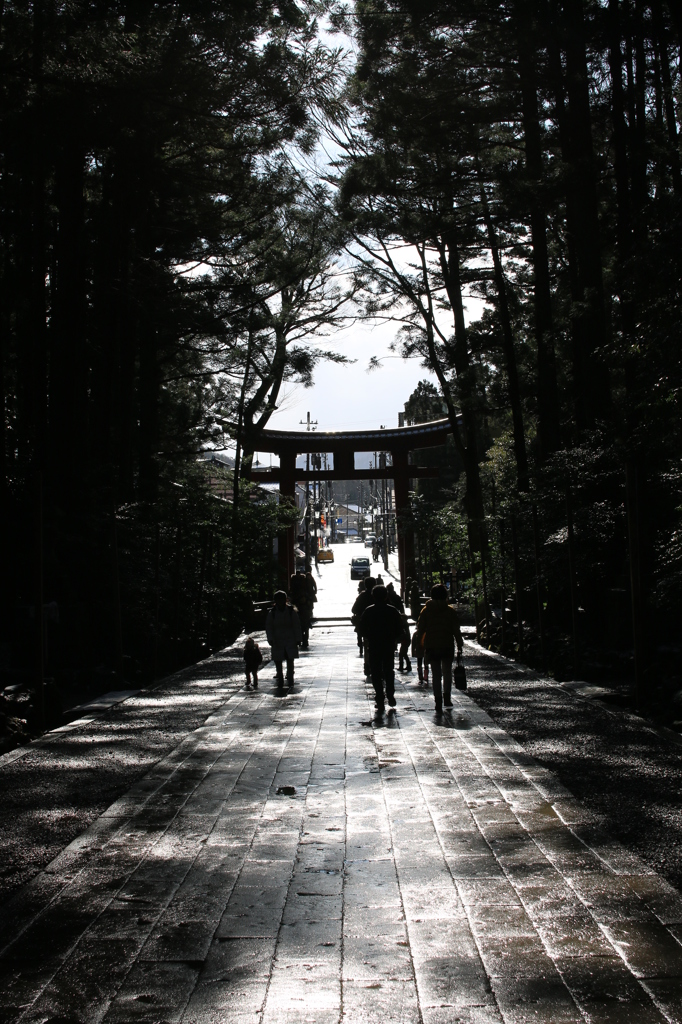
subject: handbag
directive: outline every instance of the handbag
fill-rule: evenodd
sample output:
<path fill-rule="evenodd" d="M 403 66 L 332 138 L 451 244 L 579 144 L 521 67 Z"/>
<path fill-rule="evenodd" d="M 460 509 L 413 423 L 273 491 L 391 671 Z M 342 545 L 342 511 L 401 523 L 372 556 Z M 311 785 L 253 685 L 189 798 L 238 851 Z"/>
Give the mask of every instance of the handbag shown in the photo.
<path fill-rule="evenodd" d="M 467 687 L 466 673 L 461 654 L 458 651 L 454 673 L 454 682 L 457 690 L 465 691 Z"/>

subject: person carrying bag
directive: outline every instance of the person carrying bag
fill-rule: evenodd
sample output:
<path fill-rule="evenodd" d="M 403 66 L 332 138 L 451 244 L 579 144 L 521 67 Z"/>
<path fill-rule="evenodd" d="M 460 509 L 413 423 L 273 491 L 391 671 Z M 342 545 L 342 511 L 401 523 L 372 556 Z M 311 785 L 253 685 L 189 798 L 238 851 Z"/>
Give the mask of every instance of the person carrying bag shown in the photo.
<path fill-rule="evenodd" d="M 436 713 L 441 714 L 444 706 L 448 708 L 452 707 L 451 691 L 452 687 L 452 668 L 456 641 L 459 661 L 463 647 L 463 640 L 456 612 L 448 603 L 447 590 L 443 584 L 436 584 L 431 591 L 431 599 L 426 603 L 419 616 L 417 627 L 417 635 L 423 642 L 425 653 L 425 659 L 431 667 Z"/>

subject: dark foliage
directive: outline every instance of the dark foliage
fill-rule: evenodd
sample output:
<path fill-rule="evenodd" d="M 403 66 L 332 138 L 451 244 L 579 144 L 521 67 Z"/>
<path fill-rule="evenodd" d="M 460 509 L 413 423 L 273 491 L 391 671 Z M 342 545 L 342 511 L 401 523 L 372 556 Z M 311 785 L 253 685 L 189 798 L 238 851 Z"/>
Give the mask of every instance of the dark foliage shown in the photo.
<path fill-rule="evenodd" d="M 679 74 L 680 38 L 675 6 L 662 0 L 636 4 L 627 0 L 469 0 L 467 4 L 369 0 L 354 5 L 359 62 L 350 93 L 354 119 L 340 166 L 340 208 L 353 231 L 368 314 L 395 319 L 403 352 L 420 355 L 439 379 L 466 479 L 439 498 L 423 489 L 413 514 L 432 573 L 455 567 L 477 600 L 477 620 L 486 639 L 561 674 L 633 676 L 640 701 L 662 702 L 682 683 L 674 655 L 682 597 L 680 566 L 680 284 L 682 280 Z M 468 324 L 463 309 L 470 294 L 487 302 L 482 320 Z"/>
<path fill-rule="evenodd" d="M 230 503 L 212 492 L 204 467 L 194 465 L 201 447 L 221 447 L 224 427 L 235 436 L 235 409 L 254 393 L 253 420 L 284 378 L 308 380 L 318 354 L 287 336 L 275 365 L 265 349 L 273 325 L 263 324 L 263 296 L 323 275 L 331 244 L 326 236 L 311 255 L 310 232 L 318 230 L 322 196 L 292 171 L 292 154 L 309 152 L 334 93 L 339 58 L 317 40 L 316 3 L 96 2 L 0 4 L 0 344 L 2 548 L 2 647 L 4 682 L 34 679 L 42 659 L 47 675 L 62 679 L 149 678 L 231 638 L 244 622 L 245 587 L 255 599 L 271 592 L 272 544 L 280 512 L 246 491 L 235 522 Z M 46 608 L 42 658 L 37 609 Z M 245 355 L 257 335 L 260 357 Z M 215 421 L 219 409 L 227 410 L 225 425 Z"/>

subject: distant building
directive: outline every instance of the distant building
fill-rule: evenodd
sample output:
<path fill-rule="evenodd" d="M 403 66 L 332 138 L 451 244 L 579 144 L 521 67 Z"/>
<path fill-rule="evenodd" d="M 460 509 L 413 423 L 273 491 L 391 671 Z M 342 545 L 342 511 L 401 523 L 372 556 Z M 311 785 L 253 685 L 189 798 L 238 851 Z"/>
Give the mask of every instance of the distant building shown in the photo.
<path fill-rule="evenodd" d="M 214 495 L 226 501 L 233 501 L 233 480 L 234 460 L 223 452 L 204 451 L 199 454 L 198 461 L 203 464 L 207 475 L 209 488 Z"/>
<path fill-rule="evenodd" d="M 335 531 L 337 537 L 346 537 L 361 536 L 366 521 L 366 517 L 358 504 L 339 504 L 338 501 L 335 505 L 335 521 L 336 519 Z"/>

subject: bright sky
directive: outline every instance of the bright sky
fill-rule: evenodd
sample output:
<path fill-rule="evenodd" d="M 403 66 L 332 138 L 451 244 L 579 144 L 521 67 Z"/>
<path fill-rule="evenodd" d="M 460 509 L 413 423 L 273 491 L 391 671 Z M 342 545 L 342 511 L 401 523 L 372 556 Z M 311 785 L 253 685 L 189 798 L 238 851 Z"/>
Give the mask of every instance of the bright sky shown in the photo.
<path fill-rule="evenodd" d="M 372 324 L 360 322 L 320 341 L 320 347 L 337 349 L 355 362 L 346 366 L 330 363 L 320 363 L 315 371 L 313 387 L 307 389 L 300 385 L 287 390 L 268 426 L 273 429 L 302 429 L 298 421 L 305 421 L 308 410 L 312 420 L 318 420 L 318 430 L 344 430 L 398 426 L 398 415 L 420 379 L 428 379 L 437 385 L 435 376 L 422 366 L 420 358 L 405 360 L 395 353 L 389 352 L 389 346 L 395 337 L 400 325 L 389 323 Z M 468 319 L 476 319 L 481 315 L 482 303 L 477 299 L 468 299 Z M 381 367 L 368 372 L 368 363 L 372 356 L 383 358 Z"/>
<path fill-rule="evenodd" d="M 312 420 L 318 420 L 318 430 L 342 430 L 398 426 L 399 413 L 420 379 L 436 380 L 432 374 L 422 367 L 419 359 L 405 360 L 387 350 L 397 331 L 397 325 L 389 324 L 372 325 L 360 322 L 320 341 L 322 347 L 337 350 L 355 361 L 349 365 L 322 362 L 316 367 L 313 387 L 291 386 L 268 424 L 273 429 L 299 429 L 299 420 L 305 421 L 308 410 Z M 380 368 L 367 371 L 370 356 L 385 357 Z"/>

